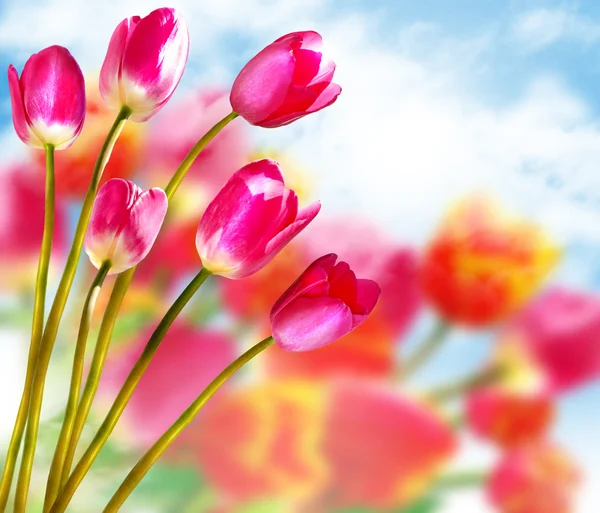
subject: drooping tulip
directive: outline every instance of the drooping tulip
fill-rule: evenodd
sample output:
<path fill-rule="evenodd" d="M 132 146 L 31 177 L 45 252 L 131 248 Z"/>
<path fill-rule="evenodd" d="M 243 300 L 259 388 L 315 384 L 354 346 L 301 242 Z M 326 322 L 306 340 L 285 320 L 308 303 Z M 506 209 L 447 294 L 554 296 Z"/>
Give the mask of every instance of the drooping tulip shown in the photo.
<path fill-rule="evenodd" d="M 130 119 L 137 122 L 145 121 L 157 113 L 173 94 L 184 72 L 189 50 L 189 36 L 186 23 L 177 11 L 171 8 L 158 8 L 143 18 L 136 16 L 123 20 L 116 28 L 111 38 L 106 56 L 100 72 L 100 91 L 109 108 L 119 109 L 126 105 L 132 111 Z"/>
<path fill-rule="evenodd" d="M 250 163 L 236 172 L 206 209 L 197 231 L 196 244 L 203 266 L 212 273 L 233 279 L 240 279 L 250 275 L 262 268 L 283 249 L 286 244 L 290 241 L 311 222 L 320 210 L 320 203 L 316 202 L 302 209 L 298 209 L 298 199 L 295 192 L 285 187 L 281 171 L 277 163 L 268 158 Z"/>
<path fill-rule="evenodd" d="M 343 380 L 333 384 L 326 415 L 323 452 L 330 467 L 330 481 L 325 491 L 320 509 L 316 507 L 310 511 L 339 511 L 349 508 L 364 508 L 377 511 L 390 511 L 409 504 L 419 498 L 457 449 L 457 438 L 451 427 L 432 409 L 380 383 Z"/>
<path fill-rule="evenodd" d="M 518 447 L 506 452 L 490 477 L 487 490 L 490 501 L 503 513 L 571 513 L 575 511 L 574 497 L 579 479 L 579 473 L 571 459 L 563 450 L 547 442 L 539 442 L 534 444 Z"/>
<path fill-rule="evenodd" d="M 284 349 L 294 351 L 305 351 L 315 349 L 331 343 L 349 333 L 363 322 L 375 306 L 380 294 L 380 288 L 374 281 L 366 279 L 357 279 L 354 273 L 346 262 L 341 261 L 336 264 L 337 254 L 328 254 L 314 261 L 279 299 L 272 308 L 270 316 L 273 337 L 277 345 Z"/>
<path fill-rule="evenodd" d="M 28 145 L 37 148 L 43 148 L 47 145 L 52 145 L 56 149 L 63 149 L 71 145 L 83 127 L 86 109 L 84 76 L 77 62 L 66 48 L 59 46 L 51 46 L 30 57 L 24 66 L 21 78 L 11 64 L 8 69 L 8 79 L 12 108 L 13 123 L 19 138 Z"/>
<path fill-rule="evenodd" d="M 262 50 L 245 65 L 233 83 L 230 99 L 233 110 L 252 124 L 267 128 L 273 128 L 288 124 L 309 114 L 320 110 L 335 102 L 341 91 L 341 87 L 332 81 L 336 65 L 323 52 L 321 35 L 313 31 L 291 33 L 281 37 Z"/>
<path fill-rule="evenodd" d="M 516 334 L 546 374 L 551 389 L 555 392 L 564 392 L 600 378 L 600 297 L 596 294 L 559 287 L 554 287 L 549 289 L 523 310 L 507 328 L 508 333 Z"/>
<path fill-rule="evenodd" d="M 442 317 L 451 322 L 477 327 L 500 321 L 520 308 L 535 293 L 558 259 L 559 250 L 538 226 L 507 214 L 487 196 L 473 196 L 465 199 L 453 209 L 427 247 L 423 257 L 420 272 L 422 285 L 426 296 Z"/>
<path fill-rule="evenodd" d="M 149 252 L 159 232 L 167 210 L 167 199 L 164 191 L 158 188 L 143 191 L 131 181 L 120 179 L 112 179 L 102 186 L 95 200 L 89 225 L 84 244 L 85 250 L 94 266 L 98 268 L 108 260 L 111 265 L 109 274 L 117 274 L 137 265 Z"/>

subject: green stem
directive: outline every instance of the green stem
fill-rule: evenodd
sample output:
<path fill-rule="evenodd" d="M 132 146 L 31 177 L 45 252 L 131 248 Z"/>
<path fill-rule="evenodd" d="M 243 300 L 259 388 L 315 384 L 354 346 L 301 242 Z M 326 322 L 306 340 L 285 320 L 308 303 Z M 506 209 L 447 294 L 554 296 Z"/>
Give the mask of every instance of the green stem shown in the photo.
<path fill-rule="evenodd" d="M 32 388 L 43 329 L 48 270 L 51 256 L 54 226 L 55 181 L 54 172 L 54 149 L 53 145 L 47 145 L 45 149 L 46 155 L 46 181 L 44 227 L 36 280 L 31 339 L 24 388 L 13 431 L 7 452 L 3 473 L 0 484 L 0 512 L 4 512 L 6 507 L 22 439 L 27 420 Z"/>
<path fill-rule="evenodd" d="M 502 370 L 498 367 L 492 366 L 468 376 L 463 377 L 451 382 L 443 384 L 435 388 L 426 391 L 424 395 L 431 401 L 436 402 L 440 402 L 448 400 L 467 394 L 472 391 L 479 388 L 494 384 L 502 377 Z"/>
<path fill-rule="evenodd" d="M 165 192 L 169 200 L 177 190 L 183 180 L 189 169 L 201 152 L 214 138 L 223 128 L 238 116 L 236 112 L 232 112 L 214 125 L 193 147 L 181 163 L 166 187 Z"/>
<path fill-rule="evenodd" d="M 60 487 L 64 486 L 69 476 L 79 440 L 82 433 L 97 390 L 109 347 L 113 331 L 120 307 L 129 285 L 130 280 L 117 280 L 115 284 L 105 311 L 100 327 L 92 361 L 81 398 L 77 409 L 61 472 Z M 49 502 L 48 507 L 53 504 Z"/>
<path fill-rule="evenodd" d="M 426 363 L 442 346 L 451 328 L 449 324 L 438 318 L 429 336 L 417 347 L 415 351 L 406 358 L 401 368 L 401 378 L 406 379 L 410 377 Z"/>
<path fill-rule="evenodd" d="M 109 159 L 117 139 L 131 112 L 129 108 L 123 107 L 119 113 L 109 132 L 96 162 L 90 184 L 84 200 L 71 249 L 49 314 L 40 344 L 37 363 L 32 388 L 22 461 L 16 490 L 14 513 L 24 513 L 25 511 L 34 459 L 46 376 L 51 356 L 62 316 L 76 272 L 82 248 L 94 201 L 102 173 Z"/>
<path fill-rule="evenodd" d="M 64 420 L 62 426 L 50 469 L 47 485 L 43 512 L 47 512 L 59 492 L 63 465 L 65 460 L 75 421 L 75 415 L 79 399 L 84 366 L 87 342 L 93 313 L 97 297 L 111 266 L 108 260 L 99 269 L 91 285 L 84 302 L 74 356 L 70 387 Z"/>
<path fill-rule="evenodd" d="M 154 464 L 171 444 L 192 421 L 207 402 L 232 375 L 248 362 L 275 342 L 272 337 L 268 337 L 251 348 L 232 363 L 218 375 L 196 399 L 190 406 L 165 432 L 138 462 L 127 476 L 115 494 L 104 509 L 102 513 L 113 513 L 117 512 L 131 493 Z"/>
<path fill-rule="evenodd" d="M 433 484 L 433 488 L 437 490 L 444 491 L 476 487 L 481 487 L 486 482 L 488 475 L 484 470 L 462 470 L 449 473 L 437 479 Z"/>
<path fill-rule="evenodd" d="M 64 512 L 77 488 L 89 470 L 92 464 L 112 432 L 160 344 L 166 335 L 170 327 L 185 306 L 204 282 L 211 275 L 209 271 L 202 269 L 187 286 L 166 313 L 154 331 L 143 351 L 130 372 L 103 422 L 92 441 L 63 487 L 49 513 L 60 513 Z"/>

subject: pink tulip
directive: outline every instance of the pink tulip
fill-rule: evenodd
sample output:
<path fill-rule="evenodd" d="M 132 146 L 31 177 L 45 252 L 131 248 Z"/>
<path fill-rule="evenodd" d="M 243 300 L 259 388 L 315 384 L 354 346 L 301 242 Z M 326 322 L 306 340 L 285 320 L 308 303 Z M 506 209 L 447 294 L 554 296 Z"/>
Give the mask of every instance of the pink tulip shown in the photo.
<path fill-rule="evenodd" d="M 189 36 L 186 24 L 175 9 L 167 8 L 159 8 L 143 18 L 136 16 L 123 20 L 114 31 L 100 74 L 100 93 L 110 108 L 117 109 L 127 105 L 132 111 L 131 120 L 139 122 L 144 121 L 156 114 L 172 95 L 181 78 L 187 61 L 189 49 Z"/>
<path fill-rule="evenodd" d="M 316 202 L 303 209 L 298 210 L 298 199 L 294 191 L 285 187 L 282 174 L 278 164 L 268 158 L 248 164 L 234 174 L 207 208 L 201 220 L 196 237 L 196 245 L 204 267 L 213 273 L 233 279 L 239 279 L 249 276 L 265 266 L 272 259 L 297 235 L 311 222 L 320 210 L 320 203 Z"/>
<path fill-rule="evenodd" d="M 220 371 L 235 358 L 236 348 L 234 342 L 225 334 L 218 331 L 201 329 L 192 326 L 184 320 L 178 319 L 169 331 L 143 376 L 124 413 L 124 419 L 135 444 L 143 447 L 151 445 L 179 416 Z M 134 364 L 140 355 L 153 329 L 136 339 L 132 345 L 114 354 L 108 362 L 101 382 L 101 396 L 110 403 L 124 382 Z"/>
<path fill-rule="evenodd" d="M 600 296 L 586 292 L 582 292 L 556 287 L 547 291 L 525 309 L 515 320 L 509 330 L 518 333 L 530 352 L 547 376 L 551 389 L 555 392 L 562 392 L 582 385 L 591 380 L 600 378 Z"/>
<path fill-rule="evenodd" d="M 567 454 L 557 447 L 546 442 L 538 443 L 519 447 L 506 452 L 492 474 L 488 483 L 487 491 L 490 500 L 501 513 L 574 513 L 574 493 L 580 478 L 579 472 Z"/>
<path fill-rule="evenodd" d="M 341 86 L 332 82 L 336 64 L 322 53 L 322 36 L 313 31 L 291 33 L 280 38 L 265 48 L 249 61 L 240 72 L 233 84 L 230 99 L 233 110 L 252 124 L 267 128 L 273 128 L 288 124 L 306 115 L 320 110 L 335 102 L 341 91 Z"/>
<path fill-rule="evenodd" d="M 82 129 L 86 110 L 85 87 L 83 74 L 78 64 L 66 48 L 59 46 L 51 46 L 30 57 L 24 67 L 20 79 L 16 70 L 11 64 L 8 69 L 8 78 L 14 126 L 19 138 L 31 147 L 42 148 L 46 145 L 52 145 L 56 149 L 64 149 L 71 145 Z"/>
<path fill-rule="evenodd" d="M 329 254 L 318 259 L 310 265 L 298 279 L 281 297 L 274 305 L 270 315 L 273 336 L 278 346 L 284 349 L 294 351 L 305 351 L 315 349 L 331 343 L 349 333 L 363 322 L 375 306 L 380 294 L 380 287 L 372 280 L 358 279 L 347 263 L 341 261 L 336 264 L 337 255 Z"/>
<path fill-rule="evenodd" d="M 137 265 L 149 252 L 159 232 L 167 210 L 167 199 L 165 193 L 157 187 L 144 192 L 131 181 L 120 179 L 111 179 L 99 191 L 94 204 L 90 222 L 85 241 L 85 250 L 94 266 L 98 268 L 106 261 L 110 261 L 111 265 L 109 274 L 117 274 Z"/>

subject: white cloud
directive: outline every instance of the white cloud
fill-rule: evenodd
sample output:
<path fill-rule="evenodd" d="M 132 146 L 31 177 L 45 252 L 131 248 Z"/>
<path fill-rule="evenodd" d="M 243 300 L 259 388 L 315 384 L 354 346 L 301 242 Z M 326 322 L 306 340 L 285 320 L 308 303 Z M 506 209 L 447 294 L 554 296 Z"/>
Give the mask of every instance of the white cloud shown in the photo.
<path fill-rule="evenodd" d="M 593 19 L 575 11 L 563 8 L 541 8 L 520 13 L 512 25 L 512 34 L 516 41 L 530 51 L 537 51 L 561 40 L 568 40 L 575 41 L 585 44 L 591 44 L 600 41 L 600 23 Z"/>

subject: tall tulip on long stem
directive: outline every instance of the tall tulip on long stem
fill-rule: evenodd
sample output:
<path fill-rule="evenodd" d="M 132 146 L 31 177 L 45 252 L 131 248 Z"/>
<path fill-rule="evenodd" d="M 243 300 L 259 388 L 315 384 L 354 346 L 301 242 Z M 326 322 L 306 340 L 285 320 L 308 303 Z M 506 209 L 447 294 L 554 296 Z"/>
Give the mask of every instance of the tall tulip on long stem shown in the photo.
<path fill-rule="evenodd" d="M 13 66 L 9 67 L 8 73 L 14 125 L 18 136 L 28 145 L 46 149 L 46 191 L 44 229 L 36 282 L 31 341 L 24 389 L 6 459 L 0 487 L 0 511 L 4 511 L 7 502 L 20 445 L 27 420 L 43 329 L 48 268 L 51 254 L 54 224 L 54 198 L 55 194 L 54 171 L 54 150 L 68 147 L 81 131 L 85 116 L 85 86 L 82 73 L 77 63 L 66 48 L 53 45 L 32 56 L 25 65 L 21 79 Z"/>

